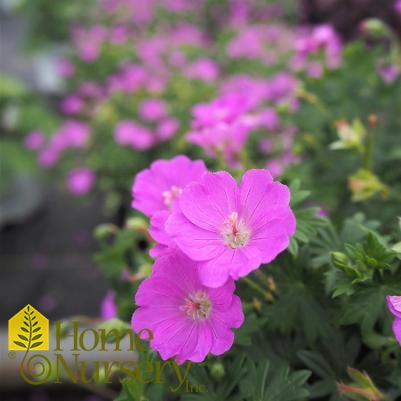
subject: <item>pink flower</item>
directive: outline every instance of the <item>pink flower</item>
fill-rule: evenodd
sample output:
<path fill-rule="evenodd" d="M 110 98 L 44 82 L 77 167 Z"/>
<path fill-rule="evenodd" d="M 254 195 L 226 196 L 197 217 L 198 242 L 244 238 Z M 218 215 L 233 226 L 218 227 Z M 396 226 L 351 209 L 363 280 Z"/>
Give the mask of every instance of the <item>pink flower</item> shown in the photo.
<path fill-rule="evenodd" d="M 236 279 L 245 276 L 257 268 L 263 263 L 268 263 L 275 259 L 277 255 L 288 247 L 290 236 L 294 234 L 296 225 L 295 217 L 289 206 L 290 194 L 288 187 L 278 182 L 274 182 L 268 170 L 254 169 L 246 172 L 238 185 L 232 176 L 226 172 L 207 173 L 198 182 L 190 184 L 183 190 L 176 207 L 166 222 L 166 230 L 173 238 L 180 249 L 190 258 L 200 263 L 199 273 L 202 284 L 212 287 L 217 287 L 225 283 L 229 277 Z"/>
<path fill-rule="evenodd" d="M 83 81 L 79 86 L 78 91 L 81 96 L 89 98 L 98 98 L 102 96 L 102 89 L 100 85 L 94 82 L 90 81 Z"/>
<path fill-rule="evenodd" d="M 61 58 L 57 60 L 56 69 L 58 73 L 61 77 L 68 78 L 74 75 L 75 73 L 75 65 L 67 59 Z"/>
<path fill-rule="evenodd" d="M 165 102 L 159 99 L 145 99 L 139 107 L 139 113 L 140 117 L 146 121 L 151 121 L 149 122 L 157 121 L 161 119 L 166 116 L 167 112 L 167 107 Z"/>
<path fill-rule="evenodd" d="M 401 0 L 396 0 L 395 7 L 396 12 L 400 15 L 401 15 Z"/>
<path fill-rule="evenodd" d="M 380 62 L 377 68 L 377 71 L 379 75 L 383 80 L 385 83 L 389 84 L 395 81 L 400 73 L 400 69 L 397 65 L 393 64 L 384 65 L 383 62 Z"/>
<path fill-rule="evenodd" d="M 117 317 L 118 316 L 116 303 L 115 302 L 115 293 L 113 290 L 109 290 L 106 295 L 103 299 L 101 303 L 101 315 L 102 319 L 107 320 L 113 319 Z"/>
<path fill-rule="evenodd" d="M 163 141 L 170 139 L 175 136 L 180 126 L 179 121 L 176 119 L 172 117 L 168 117 L 160 122 L 157 127 L 156 129 L 156 133 L 159 139 Z"/>
<path fill-rule="evenodd" d="M 39 131 L 33 131 L 26 135 L 24 139 L 24 145 L 27 149 L 32 150 L 38 150 L 43 147 L 43 146 L 45 142 L 45 136 L 43 132 Z"/>
<path fill-rule="evenodd" d="M 299 82 L 294 75 L 285 72 L 281 72 L 273 76 L 270 82 L 268 98 L 273 101 L 278 102 L 288 98 L 294 96 L 296 91 L 299 86 Z"/>
<path fill-rule="evenodd" d="M 238 161 L 238 155 L 245 144 L 249 134 L 249 129 L 239 123 L 232 126 L 222 123 L 215 126 L 193 131 L 188 133 L 187 138 L 188 142 L 195 144 L 204 149 L 208 156 L 213 157 L 223 156 L 226 163 L 231 166 L 235 166 Z"/>
<path fill-rule="evenodd" d="M 86 146 L 89 140 L 91 134 L 91 130 L 90 126 L 82 122 L 74 120 L 70 120 L 65 122 L 56 135 L 63 144 L 59 146 L 75 148 L 82 148 Z"/>
<path fill-rule="evenodd" d="M 323 74 L 323 69 L 322 65 L 318 62 L 311 62 L 308 66 L 307 70 L 307 74 L 312 78 L 320 78 Z"/>
<path fill-rule="evenodd" d="M 275 109 L 270 108 L 266 108 L 262 110 L 262 111 L 259 118 L 260 120 L 260 125 L 265 126 L 268 130 L 273 131 L 278 129 L 280 125 L 280 120 L 278 114 Z"/>
<path fill-rule="evenodd" d="M 164 255 L 168 255 L 177 251 L 177 247 L 174 241 L 169 234 L 165 231 L 165 223 L 167 218 L 169 214 L 168 212 L 160 212 L 155 214 L 151 217 L 150 224 L 149 233 L 153 240 L 156 241 L 156 245 L 148 251 L 151 257 L 156 258 Z"/>
<path fill-rule="evenodd" d="M 192 112 L 194 119 L 193 126 L 195 129 L 208 127 L 212 127 L 220 123 L 230 124 L 234 122 L 245 113 L 249 111 L 252 106 L 247 96 L 236 94 L 228 94 L 230 95 L 225 95 L 207 103 L 199 103 L 193 107 Z"/>
<path fill-rule="evenodd" d="M 70 171 L 67 177 L 67 186 L 71 193 L 75 195 L 80 196 L 85 194 L 89 192 L 92 188 L 95 182 L 95 175 L 93 171 L 87 168 L 77 168 Z"/>
<path fill-rule="evenodd" d="M 192 123 L 193 130 L 187 134 L 187 138 L 189 142 L 194 143 L 203 148 L 209 156 L 214 157 L 222 155 L 228 164 L 235 165 L 236 161 L 236 156 L 243 147 L 252 129 L 256 128 L 259 122 L 259 118 L 255 118 L 250 113 L 253 106 L 253 99 L 243 94 L 227 94 L 207 103 L 199 103 L 193 107 L 192 112 L 194 119 Z"/>
<path fill-rule="evenodd" d="M 38 161 L 41 166 L 45 168 L 48 168 L 53 166 L 58 162 L 60 155 L 60 151 L 51 147 L 48 147 L 42 150 L 41 150 L 38 156 Z"/>
<path fill-rule="evenodd" d="M 200 160 L 194 161 L 183 155 L 179 155 L 170 160 L 158 160 L 152 163 L 149 169 L 146 169 L 137 174 L 132 188 L 133 200 L 132 207 L 140 211 L 146 215 L 151 216 L 158 212 L 169 212 L 176 200 L 181 194 L 186 185 L 201 178 L 205 174 L 207 170 L 204 162 Z"/>
<path fill-rule="evenodd" d="M 72 115 L 76 114 L 80 112 L 84 106 L 84 103 L 81 98 L 75 95 L 70 95 L 63 99 L 62 103 L 61 104 L 61 109 L 64 114 L 68 115 Z"/>
<path fill-rule="evenodd" d="M 80 26 L 73 27 L 72 35 L 73 41 L 77 49 L 78 54 L 82 61 L 89 63 L 93 62 L 99 57 L 102 43 L 103 43 L 107 36 L 107 29 L 103 26 L 99 25 L 95 25 L 87 29 Z"/>
<path fill-rule="evenodd" d="M 147 78 L 147 73 L 145 69 L 141 66 L 132 63 L 128 63 L 123 65 L 122 69 L 119 73 L 119 75 L 114 77 L 114 80 L 119 80 L 121 87 L 120 89 L 125 91 L 127 93 L 132 93 L 139 89 L 142 86 L 146 84 Z"/>
<path fill-rule="evenodd" d="M 400 344 L 401 346 L 401 296 L 387 296 L 387 302 L 388 308 L 395 318 L 393 325 L 393 331 L 395 336 L 397 340 Z"/>
<path fill-rule="evenodd" d="M 132 325 L 135 333 L 147 328 L 152 332 L 153 338 L 150 343 L 153 348 L 158 351 L 163 361 L 173 357 L 180 365 L 188 360 L 195 362 L 202 362 L 208 354 L 221 355 L 232 347 L 234 340 L 234 334 L 232 329 L 240 327 L 244 321 L 244 317 L 239 297 L 233 294 L 235 287 L 233 280 L 228 280 L 223 286 L 214 289 L 206 287 L 200 282 L 198 273 L 200 269 L 198 264 L 179 253 L 157 259 L 151 277 L 142 282 L 135 296 L 135 301 L 138 306 L 132 317 Z"/>
<path fill-rule="evenodd" d="M 114 133 L 114 137 L 117 143 L 121 145 L 128 145 L 137 150 L 146 150 L 152 147 L 155 143 L 155 138 L 151 131 L 139 124 L 133 121 L 128 120 L 122 121 L 116 126 Z"/>
<path fill-rule="evenodd" d="M 269 170 L 273 177 L 277 177 L 283 174 L 285 168 L 284 164 L 280 158 L 275 158 L 270 160 L 269 160 L 266 165 L 266 168 Z"/>
<path fill-rule="evenodd" d="M 328 68 L 335 68 L 340 64 L 342 55 L 342 45 L 341 40 L 333 27 L 327 24 L 323 24 L 312 28 L 313 29 L 306 29 L 302 32 L 299 33 L 299 37 L 295 41 L 295 49 L 297 52 L 297 56 L 305 60 L 311 54 L 324 51 L 326 64 Z"/>
<path fill-rule="evenodd" d="M 100 53 L 100 44 L 96 42 L 87 42 L 80 45 L 79 51 L 79 55 L 82 61 L 86 63 L 91 63 L 93 62 L 99 57 Z"/>
<path fill-rule="evenodd" d="M 127 42 L 129 38 L 129 33 L 126 27 L 122 25 L 116 25 L 111 28 L 109 34 L 109 39 L 111 43 L 115 45 L 119 45 L 123 44 Z"/>
<path fill-rule="evenodd" d="M 192 63 L 185 68 L 184 73 L 187 78 L 192 79 L 197 79 L 205 81 L 213 81 L 218 78 L 219 72 L 219 67 L 217 63 L 209 59 L 203 58 L 198 60 L 197 60 Z"/>

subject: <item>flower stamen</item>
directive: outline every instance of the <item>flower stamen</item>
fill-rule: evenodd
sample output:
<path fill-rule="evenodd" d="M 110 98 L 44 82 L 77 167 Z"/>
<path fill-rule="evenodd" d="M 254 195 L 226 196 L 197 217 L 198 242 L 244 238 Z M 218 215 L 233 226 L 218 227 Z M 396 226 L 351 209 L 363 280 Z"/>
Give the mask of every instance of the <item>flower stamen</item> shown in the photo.
<path fill-rule="evenodd" d="M 234 249 L 242 247 L 246 245 L 250 237 L 250 231 L 245 225 L 242 219 L 240 219 L 237 212 L 232 212 L 223 224 L 223 227 L 221 231 L 221 234 L 226 244 L 227 245 Z"/>
<path fill-rule="evenodd" d="M 171 207 L 174 202 L 181 194 L 183 190 L 182 188 L 174 185 L 172 186 L 171 186 L 170 190 L 167 190 L 162 193 L 164 203 L 168 208 L 172 208 Z"/>
<path fill-rule="evenodd" d="M 185 299 L 183 304 L 180 309 L 185 312 L 186 315 L 192 320 L 205 320 L 209 315 L 211 311 L 212 306 L 210 300 L 208 296 L 205 292 L 201 291 L 194 292 L 196 293 L 191 294 Z"/>

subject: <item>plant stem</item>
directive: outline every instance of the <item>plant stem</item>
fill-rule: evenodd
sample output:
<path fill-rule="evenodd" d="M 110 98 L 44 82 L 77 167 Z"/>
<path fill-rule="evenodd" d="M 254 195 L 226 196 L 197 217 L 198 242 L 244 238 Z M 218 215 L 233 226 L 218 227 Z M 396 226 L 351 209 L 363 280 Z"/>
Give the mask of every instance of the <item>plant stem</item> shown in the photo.
<path fill-rule="evenodd" d="M 268 291 L 266 290 L 261 286 L 250 278 L 248 277 L 244 277 L 243 280 L 245 282 L 252 288 L 264 296 L 265 299 L 268 295 Z"/>
<path fill-rule="evenodd" d="M 78 380 L 77 379 L 77 384 L 82 388 L 94 394 L 100 395 L 101 396 L 109 400 L 113 400 L 117 398 L 118 394 L 114 391 L 106 387 L 100 386 L 101 385 L 96 385 L 89 383 L 83 383 L 82 381 Z"/>
<path fill-rule="evenodd" d="M 368 128 L 367 133 L 367 139 L 364 156 L 364 168 L 367 170 L 372 172 L 373 152 L 374 139 L 373 130 Z"/>

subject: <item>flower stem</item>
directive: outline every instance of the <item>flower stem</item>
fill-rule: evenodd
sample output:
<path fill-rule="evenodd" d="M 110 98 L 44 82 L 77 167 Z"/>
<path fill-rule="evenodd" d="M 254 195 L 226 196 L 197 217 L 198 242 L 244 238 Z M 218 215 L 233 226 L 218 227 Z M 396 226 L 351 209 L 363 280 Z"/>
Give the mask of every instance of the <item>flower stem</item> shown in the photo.
<path fill-rule="evenodd" d="M 266 290 L 261 286 L 250 278 L 248 277 L 244 277 L 243 280 L 245 282 L 252 288 L 264 296 L 264 298 L 267 298 L 269 295 L 268 291 Z"/>
<path fill-rule="evenodd" d="M 367 132 L 367 140 L 365 148 L 364 157 L 364 168 L 367 170 L 372 172 L 373 151 L 374 141 L 373 129 L 368 129 Z"/>

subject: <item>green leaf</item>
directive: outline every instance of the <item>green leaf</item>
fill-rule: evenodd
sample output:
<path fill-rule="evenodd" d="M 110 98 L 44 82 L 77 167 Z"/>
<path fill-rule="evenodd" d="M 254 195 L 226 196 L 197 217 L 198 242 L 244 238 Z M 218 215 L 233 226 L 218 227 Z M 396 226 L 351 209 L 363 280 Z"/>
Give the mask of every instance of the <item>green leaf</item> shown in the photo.
<path fill-rule="evenodd" d="M 304 400 L 309 396 L 309 392 L 306 388 L 305 385 L 311 374 L 311 371 L 304 370 L 292 372 L 289 368 L 283 364 L 272 366 L 270 360 L 256 365 L 251 361 L 249 361 L 247 367 L 248 374 L 240 384 L 240 389 L 244 398 L 251 401 L 299 401 Z"/>
<path fill-rule="evenodd" d="M 18 334 L 18 337 L 23 340 L 25 341 L 29 341 L 28 338 L 23 335 Z"/>
<path fill-rule="evenodd" d="M 35 348 L 41 345 L 42 344 L 44 343 L 42 342 L 39 342 L 35 343 L 29 348 L 32 348 L 30 349 Z"/>
<path fill-rule="evenodd" d="M 317 233 L 320 228 L 325 226 L 328 222 L 327 219 L 316 216 L 316 213 L 321 209 L 317 207 L 309 207 L 305 208 L 301 206 L 301 203 L 308 198 L 310 192 L 300 190 L 300 184 L 299 180 L 296 180 L 290 184 L 291 200 L 291 207 L 293 210 L 296 220 L 296 231 L 290 240 L 289 251 L 292 255 L 297 255 L 298 253 L 299 244 L 304 243 L 308 243 Z"/>
<path fill-rule="evenodd" d="M 39 334 L 35 336 L 32 338 L 32 341 L 34 341 L 42 337 L 42 334 Z"/>

